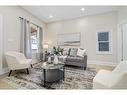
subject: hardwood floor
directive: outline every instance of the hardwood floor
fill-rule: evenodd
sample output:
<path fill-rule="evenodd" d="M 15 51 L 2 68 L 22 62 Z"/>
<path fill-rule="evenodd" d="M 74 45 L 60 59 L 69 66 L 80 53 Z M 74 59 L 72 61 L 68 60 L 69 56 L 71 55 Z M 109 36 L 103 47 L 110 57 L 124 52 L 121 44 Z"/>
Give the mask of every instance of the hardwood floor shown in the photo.
<path fill-rule="evenodd" d="M 111 71 L 116 67 L 112 66 L 100 65 L 93 64 L 89 64 L 88 67 L 95 68 L 96 68 L 97 72 L 98 71 L 102 69 Z"/>
<path fill-rule="evenodd" d="M 13 89 L 13 87 L 12 87 L 8 84 L 2 81 L 1 80 L 3 78 L 9 75 L 8 74 L 8 73 L 5 74 L 0 76 L 0 85 L 0 89 Z"/>
<path fill-rule="evenodd" d="M 96 68 L 97 72 L 98 71 L 102 69 L 108 70 L 112 71 L 115 67 L 102 65 L 90 64 L 89 63 L 88 67 Z M 0 89 L 15 89 L 12 87 L 8 84 L 1 81 L 0 82 Z M 7 74 L 2 75 L 0 76 L 0 80 L 5 77 L 9 75 Z"/>

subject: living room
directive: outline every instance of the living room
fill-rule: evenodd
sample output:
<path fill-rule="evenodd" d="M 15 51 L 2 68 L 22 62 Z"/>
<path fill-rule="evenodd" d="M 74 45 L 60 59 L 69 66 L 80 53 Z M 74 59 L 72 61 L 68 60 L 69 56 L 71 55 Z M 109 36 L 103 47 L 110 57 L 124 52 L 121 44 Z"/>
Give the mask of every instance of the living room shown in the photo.
<path fill-rule="evenodd" d="M 127 89 L 125 78 L 123 78 L 123 74 L 125 74 L 127 66 L 126 63 L 126 42 L 125 40 L 126 36 L 126 32 L 120 32 L 122 31 L 126 31 L 127 6 L 118 6 L 0 6 L 0 34 L 1 38 L 0 42 L 1 46 L 0 51 L 1 56 L 0 61 L 0 88 L 3 89 Z M 18 63 L 16 59 L 21 61 L 22 66 L 11 65 L 14 63 Z M 61 59 L 62 64 L 58 64 Z M 16 57 L 12 62 L 12 58 Z M 112 77 L 116 78 L 116 80 L 111 80 L 114 79 Z M 122 73 L 121 76 L 118 72 Z M 30 37 L 33 40 L 29 40 Z M 50 67 L 45 67 L 49 65 Z M 22 62 L 24 62 L 24 66 Z"/>

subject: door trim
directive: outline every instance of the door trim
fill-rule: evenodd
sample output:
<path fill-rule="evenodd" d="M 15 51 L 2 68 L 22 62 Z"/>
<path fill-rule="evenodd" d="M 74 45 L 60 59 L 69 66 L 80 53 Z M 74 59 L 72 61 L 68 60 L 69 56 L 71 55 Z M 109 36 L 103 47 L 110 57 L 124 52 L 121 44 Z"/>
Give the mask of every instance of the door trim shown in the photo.
<path fill-rule="evenodd" d="M 118 24 L 117 28 L 118 26 L 117 37 L 117 45 L 118 49 L 117 47 L 118 51 L 117 49 L 118 53 L 117 51 L 117 57 L 118 63 L 121 61 L 123 61 L 123 34 L 122 25 L 126 23 L 127 23 L 127 19 L 124 21 L 119 24 Z"/>

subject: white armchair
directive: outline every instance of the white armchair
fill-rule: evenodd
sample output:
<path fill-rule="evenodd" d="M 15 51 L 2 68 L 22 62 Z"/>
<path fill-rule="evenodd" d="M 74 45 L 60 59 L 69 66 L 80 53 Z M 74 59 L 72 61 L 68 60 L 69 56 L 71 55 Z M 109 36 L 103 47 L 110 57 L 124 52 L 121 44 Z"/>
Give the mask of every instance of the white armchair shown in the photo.
<path fill-rule="evenodd" d="M 33 59 L 26 59 L 26 56 L 25 58 L 24 54 L 17 52 L 11 51 L 9 51 L 5 53 L 5 57 L 9 68 L 10 70 L 10 72 L 8 76 L 10 76 L 12 71 L 13 70 L 26 69 L 27 70 L 27 74 L 29 74 L 29 72 L 28 68 L 30 68 L 32 60 Z"/>
<path fill-rule="evenodd" d="M 95 77 L 94 76 L 93 83 L 93 89 L 127 89 L 127 61 L 123 61 L 112 71 L 102 70 L 101 69 Z"/>

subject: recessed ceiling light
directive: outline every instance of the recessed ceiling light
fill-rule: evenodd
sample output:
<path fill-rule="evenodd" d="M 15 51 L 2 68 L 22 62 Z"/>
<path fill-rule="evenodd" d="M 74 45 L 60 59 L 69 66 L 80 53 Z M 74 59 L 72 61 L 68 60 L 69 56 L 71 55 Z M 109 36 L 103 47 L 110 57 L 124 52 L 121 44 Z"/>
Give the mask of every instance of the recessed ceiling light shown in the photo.
<path fill-rule="evenodd" d="M 83 12 L 85 11 L 85 8 L 83 8 L 79 9 Z"/>
<path fill-rule="evenodd" d="M 49 18 L 53 18 L 53 16 L 51 15 L 49 15 Z"/>

